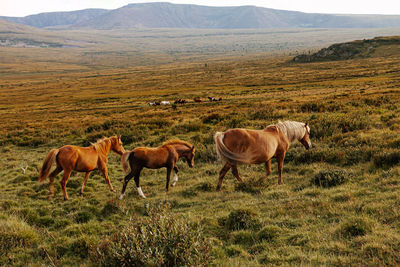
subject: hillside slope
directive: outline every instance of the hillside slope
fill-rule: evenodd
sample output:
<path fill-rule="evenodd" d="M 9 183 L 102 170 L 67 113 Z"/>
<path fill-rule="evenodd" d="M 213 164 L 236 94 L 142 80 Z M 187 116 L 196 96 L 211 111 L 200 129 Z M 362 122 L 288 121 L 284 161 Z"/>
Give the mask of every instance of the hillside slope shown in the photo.
<path fill-rule="evenodd" d="M 384 50 L 390 49 L 392 54 L 400 54 L 400 36 L 392 36 L 390 37 L 377 37 L 372 39 L 364 40 L 358 40 L 350 42 L 335 44 L 332 45 L 327 48 L 324 48 L 315 53 L 307 55 L 308 54 L 302 54 L 297 56 L 293 58 L 293 61 L 298 62 L 316 62 L 320 61 L 343 60 L 355 58 L 363 58 L 375 56 L 375 55 L 380 56 Z"/>
<path fill-rule="evenodd" d="M 42 13 L 28 16 L 24 17 L 0 17 L 1 19 L 16 23 L 23 24 L 31 26 L 40 28 L 58 26 L 64 26 L 76 24 L 99 16 L 109 11 L 108 10 L 102 9 L 87 9 L 83 10 L 67 12 L 54 12 Z"/>
<path fill-rule="evenodd" d="M 400 27 L 400 16 L 374 15 L 348 15 L 314 14 L 300 12 L 272 9 L 253 6 L 223 7 L 216 7 L 159 2 L 155 3 L 132 4 L 113 10 L 91 9 L 69 12 L 58 12 L 37 14 L 21 18 L 9 17 L 0 17 L 9 21 L 39 27 L 70 26 L 74 28 L 106 29 L 147 28 L 189 28 L 228 29 L 251 28 L 373 28 Z"/>

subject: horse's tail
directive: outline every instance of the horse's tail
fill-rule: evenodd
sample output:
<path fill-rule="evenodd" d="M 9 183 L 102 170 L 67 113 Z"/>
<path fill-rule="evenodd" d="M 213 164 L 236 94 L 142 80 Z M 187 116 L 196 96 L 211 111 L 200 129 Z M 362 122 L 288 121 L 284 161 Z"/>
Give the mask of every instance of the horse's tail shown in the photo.
<path fill-rule="evenodd" d="M 121 158 L 121 161 L 123 169 L 124 172 L 127 173 L 131 170 L 130 169 L 129 158 L 132 152 L 132 154 L 135 152 L 131 151 L 127 151 L 129 152 L 124 152 Z"/>
<path fill-rule="evenodd" d="M 59 149 L 52 149 L 49 153 L 45 159 L 45 160 L 40 171 L 39 176 L 38 178 L 39 182 L 43 182 L 48 176 L 52 165 L 56 160 L 56 157 L 59 152 Z"/>
<path fill-rule="evenodd" d="M 234 164 L 239 164 L 237 163 L 244 164 L 249 164 L 250 162 L 249 158 L 246 155 L 242 154 L 235 153 L 228 149 L 225 145 L 223 141 L 225 133 L 221 132 L 216 132 L 215 136 L 214 134 L 214 139 L 216 144 L 216 148 L 217 154 L 219 159 L 224 162 L 228 162 Z"/>

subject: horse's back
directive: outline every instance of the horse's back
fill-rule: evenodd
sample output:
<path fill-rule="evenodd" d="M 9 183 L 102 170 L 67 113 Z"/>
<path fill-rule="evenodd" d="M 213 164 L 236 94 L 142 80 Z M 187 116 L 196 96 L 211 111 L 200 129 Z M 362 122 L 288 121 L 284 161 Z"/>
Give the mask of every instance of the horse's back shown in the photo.
<path fill-rule="evenodd" d="M 252 142 L 252 137 L 248 130 L 244 129 L 234 128 L 236 129 L 231 129 L 227 130 L 224 134 L 224 143 L 227 148 L 231 151 L 233 152 L 240 153 L 245 152 Z"/>
<path fill-rule="evenodd" d="M 262 130 L 236 129 L 230 129 L 225 132 L 224 135 L 223 141 L 226 147 L 231 151 L 238 154 L 245 154 L 251 159 L 251 163 L 258 163 L 265 162 L 274 156 L 279 144 L 278 135 L 272 131 L 273 132 L 266 132 Z"/>
<path fill-rule="evenodd" d="M 67 145 L 60 148 L 57 158 L 57 162 L 64 168 L 69 167 L 78 171 L 88 171 L 97 168 L 98 156 L 97 152 L 91 147 L 82 147 L 71 145 Z"/>
<path fill-rule="evenodd" d="M 157 168 L 164 167 L 169 157 L 169 150 L 162 147 L 155 148 L 143 147 L 138 147 L 132 150 L 134 163 L 135 162 L 148 168 Z"/>

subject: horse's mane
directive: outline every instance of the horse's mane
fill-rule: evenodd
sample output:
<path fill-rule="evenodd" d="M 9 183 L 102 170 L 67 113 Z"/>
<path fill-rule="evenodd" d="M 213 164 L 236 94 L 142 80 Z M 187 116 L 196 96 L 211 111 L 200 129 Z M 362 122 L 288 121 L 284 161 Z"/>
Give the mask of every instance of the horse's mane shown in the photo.
<path fill-rule="evenodd" d="M 304 127 L 305 123 L 294 121 L 285 121 L 283 122 L 279 120 L 276 124 L 269 126 L 275 126 L 280 130 L 286 135 L 290 142 L 301 139 L 305 134 L 306 128 Z"/>
<path fill-rule="evenodd" d="M 185 141 L 184 141 L 177 139 L 172 139 L 174 140 L 169 140 L 163 143 L 162 146 L 167 145 L 184 145 L 188 147 L 188 148 L 192 148 L 193 146 L 193 145 Z"/>
<path fill-rule="evenodd" d="M 104 137 L 100 139 L 97 140 L 96 143 L 91 143 L 92 146 L 94 146 L 95 150 L 102 153 L 106 154 L 110 151 L 107 151 L 108 144 L 111 144 L 111 140 L 114 136 L 112 137 Z"/>

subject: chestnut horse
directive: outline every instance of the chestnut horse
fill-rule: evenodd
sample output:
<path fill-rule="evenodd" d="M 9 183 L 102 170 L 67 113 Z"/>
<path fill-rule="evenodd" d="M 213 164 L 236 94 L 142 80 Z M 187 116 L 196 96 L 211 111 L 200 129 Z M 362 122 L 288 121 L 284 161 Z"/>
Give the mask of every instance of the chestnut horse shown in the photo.
<path fill-rule="evenodd" d="M 156 148 L 138 147 L 130 151 L 124 153 L 122 157 L 122 162 L 123 170 L 127 173 L 130 167 L 130 172 L 125 176 L 122 191 L 120 196 L 120 200 L 124 197 L 126 188 L 129 181 L 134 177 L 138 192 L 142 198 L 146 198 L 141 189 L 139 177 L 140 173 L 143 168 L 158 169 L 163 167 L 167 168 L 166 185 L 166 191 L 168 191 L 171 173 L 173 168 L 175 174 L 171 186 L 174 186 L 178 180 L 177 174 L 179 170 L 175 163 L 182 157 L 186 160 L 189 167 L 194 167 L 194 162 L 195 150 L 194 146 L 187 142 L 179 140 L 171 140 L 164 143 L 160 146 Z"/>
<path fill-rule="evenodd" d="M 112 186 L 108 175 L 107 164 L 108 160 L 107 156 L 111 149 L 117 154 L 122 155 L 125 151 L 122 145 L 120 136 L 113 136 L 109 138 L 104 138 L 91 145 L 88 147 L 80 147 L 71 145 L 67 145 L 57 149 L 52 149 L 47 156 L 44 162 L 39 175 L 39 182 L 44 181 L 49 176 L 50 182 L 50 192 L 49 197 L 51 198 L 54 194 L 54 188 L 53 183 L 56 176 L 64 169 L 63 177 L 60 182 L 63 192 L 64 200 L 68 200 L 68 195 L 66 191 L 66 185 L 72 171 L 85 172 L 85 176 L 80 193 L 82 196 L 85 185 L 86 185 L 91 171 L 98 169 L 102 172 L 105 179 L 111 191 L 115 192 Z M 56 169 L 49 175 L 50 170 L 52 165 L 56 161 Z"/>
<path fill-rule="evenodd" d="M 262 178 L 263 182 L 267 176 L 271 173 L 271 158 L 276 157 L 278 164 L 278 184 L 282 184 L 282 171 L 285 155 L 291 143 L 296 140 L 300 141 L 307 150 L 311 147 L 311 142 L 309 136 L 310 132 L 310 128 L 307 123 L 303 123 L 294 121 L 288 121 L 282 122 L 280 121 L 276 124 L 267 126 L 264 130 L 232 129 L 222 132 L 217 132 L 214 137 L 216 144 L 217 153 L 220 159 L 225 163 L 224 167 L 220 171 L 218 184 L 216 189 L 220 192 L 223 179 L 227 172 L 232 168 L 232 172 L 239 182 L 244 181 L 240 178 L 236 164 L 258 164 L 265 163 L 266 169 L 266 175 Z"/>

